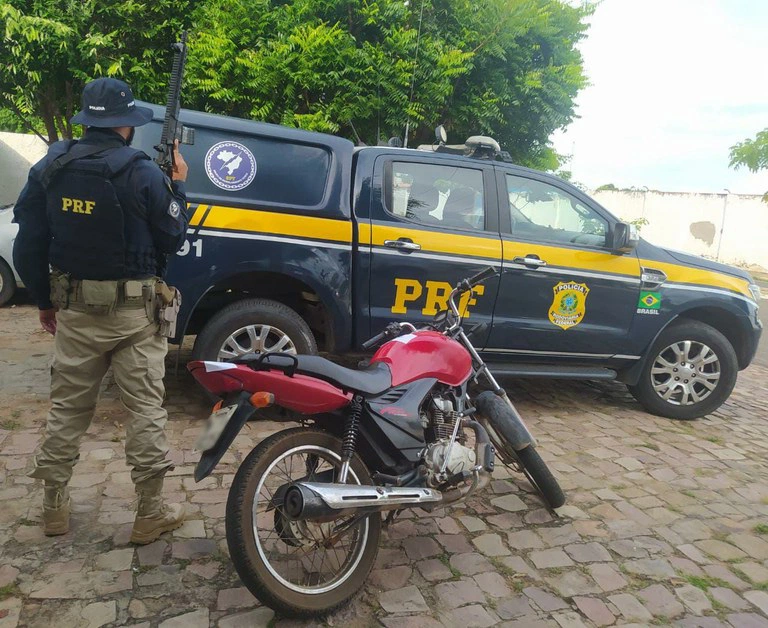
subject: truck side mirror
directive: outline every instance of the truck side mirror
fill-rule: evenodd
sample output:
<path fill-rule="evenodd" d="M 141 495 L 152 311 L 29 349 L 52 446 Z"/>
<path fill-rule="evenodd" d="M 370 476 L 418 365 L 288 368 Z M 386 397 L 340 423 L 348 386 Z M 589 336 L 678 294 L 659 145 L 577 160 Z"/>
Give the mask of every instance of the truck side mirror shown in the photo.
<path fill-rule="evenodd" d="M 639 235 L 636 226 L 625 222 L 616 222 L 613 226 L 609 234 L 608 243 L 608 248 L 615 253 L 625 253 L 630 252 L 635 249 L 639 240 Z"/>

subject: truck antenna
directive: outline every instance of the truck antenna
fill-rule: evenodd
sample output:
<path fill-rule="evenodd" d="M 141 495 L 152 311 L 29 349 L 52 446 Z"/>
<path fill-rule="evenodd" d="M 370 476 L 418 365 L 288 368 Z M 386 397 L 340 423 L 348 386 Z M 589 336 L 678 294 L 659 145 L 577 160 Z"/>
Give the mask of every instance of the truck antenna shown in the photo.
<path fill-rule="evenodd" d="M 413 99 L 414 88 L 415 84 L 416 72 L 418 65 L 418 59 L 421 33 L 424 7 L 424 0 L 421 1 L 420 13 L 414 62 L 414 67 L 410 90 L 408 105 L 409 105 L 409 110 Z M 404 141 L 403 146 L 407 148 L 410 122 L 410 113 L 408 113 L 406 123 Z"/>

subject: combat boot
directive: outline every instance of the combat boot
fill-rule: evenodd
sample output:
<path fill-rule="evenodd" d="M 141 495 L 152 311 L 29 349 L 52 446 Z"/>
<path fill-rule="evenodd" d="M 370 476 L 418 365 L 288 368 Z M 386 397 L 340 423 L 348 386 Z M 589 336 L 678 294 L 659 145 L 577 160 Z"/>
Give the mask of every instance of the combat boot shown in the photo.
<path fill-rule="evenodd" d="M 162 498 L 163 477 L 147 480 L 136 485 L 136 490 L 139 496 L 138 512 L 134 524 L 130 540 L 133 543 L 142 545 L 154 542 L 162 533 L 179 528 L 183 523 L 186 512 L 183 504 L 166 504 Z"/>
<path fill-rule="evenodd" d="M 66 534 L 69 530 L 70 510 L 70 499 L 66 484 L 58 484 L 46 483 L 44 487 L 43 512 L 44 534 L 47 536 L 54 536 Z"/>

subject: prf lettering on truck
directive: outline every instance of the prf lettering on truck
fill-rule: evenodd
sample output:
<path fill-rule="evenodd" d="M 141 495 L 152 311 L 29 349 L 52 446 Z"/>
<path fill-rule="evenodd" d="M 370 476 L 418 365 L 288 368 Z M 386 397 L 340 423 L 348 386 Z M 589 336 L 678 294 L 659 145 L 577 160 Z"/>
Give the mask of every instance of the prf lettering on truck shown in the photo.
<path fill-rule="evenodd" d="M 390 312 L 394 314 L 407 314 L 408 310 L 407 304 L 414 304 L 419 301 L 422 306 L 421 314 L 427 316 L 434 316 L 440 311 L 447 309 L 448 297 L 452 289 L 451 283 L 441 281 L 427 281 L 423 284 L 419 280 L 407 278 L 394 278 L 396 292 L 394 302 Z M 463 317 L 470 317 L 469 307 L 476 305 L 476 296 L 483 296 L 485 289 L 485 285 L 478 285 L 473 288 L 472 292 L 465 292 L 462 296 L 459 303 L 459 310 Z"/>

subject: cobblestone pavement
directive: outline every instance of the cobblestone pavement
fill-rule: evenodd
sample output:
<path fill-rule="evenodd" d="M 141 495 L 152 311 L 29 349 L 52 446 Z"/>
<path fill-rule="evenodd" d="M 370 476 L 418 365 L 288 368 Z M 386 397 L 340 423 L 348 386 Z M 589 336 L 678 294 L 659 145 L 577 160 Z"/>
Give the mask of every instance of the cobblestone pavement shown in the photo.
<path fill-rule="evenodd" d="M 461 506 L 429 514 L 420 511 L 394 524 L 384 536 L 378 562 L 362 594 L 349 606 L 326 620 L 326 625 L 408 627 L 563 626 L 651 625 L 768 627 L 768 474 L 767 369 L 756 366 L 741 374 L 732 399 L 716 415 L 694 422 L 676 422 L 644 414 L 619 385 L 552 382 L 507 382 L 570 500 L 555 517 L 544 509 L 525 481 L 501 468 L 489 490 Z M 224 527 L 225 499 L 239 460 L 277 425 L 263 422 L 249 423 L 214 476 L 197 486 L 191 476 L 196 457 L 190 447 L 209 408 L 186 374 L 168 377 L 169 432 L 176 468 L 166 482 L 171 499 L 186 501 L 192 517 L 182 528 L 139 550 L 127 543 L 135 499 L 122 452 L 126 415 L 109 386 L 105 391 L 73 478 L 73 529 L 68 536 L 48 539 L 40 532 L 41 487 L 25 476 L 42 432 L 47 406 L 47 365 L 52 339 L 37 330 L 33 308 L 22 305 L 0 312 L 0 627 L 133 625 L 170 627 L 304 625 L 275 617 L 243 588 L 227 557 Z"/>

